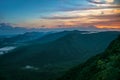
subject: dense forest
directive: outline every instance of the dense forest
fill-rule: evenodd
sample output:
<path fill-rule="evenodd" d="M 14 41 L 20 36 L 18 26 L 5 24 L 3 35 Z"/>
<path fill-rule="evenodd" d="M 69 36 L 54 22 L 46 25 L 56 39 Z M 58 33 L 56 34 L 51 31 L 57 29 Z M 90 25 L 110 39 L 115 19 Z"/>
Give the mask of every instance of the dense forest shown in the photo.
<path fill-rule="evenodd" d="M 120 80 L 120 63 L 119 65 L 120 59 L 120 35 L 116 40 L 112 41 L 108 48 L 101 54 L 99 54 L 91 58 L 84 63 L 79 65 L 80 66 L 77 66 L 73 68 L 67 72 L 66 73 L 64 76 L 56 80 Z"/>
<path fill-rule="evenodd" d="M 22 35 L 18 35 L 13 37 L 1 40 L 1 44 L 8 43 L 5 45 L 10 45 L 12 46 L 19 43 L 22 46 L 19 46 L 13 50 L 9 51 L 9 52 L 2 55 L 0 55 L 0 80 L 57 80 L 55 79 L 62 80 L 119 80 L 119 59 L 120 37 L 117 38 L 119 39 L 114 40 L 119 34 L 119 32 L 110 31 L 106 32 L 101 32 L 90 34 L 81 34 L 87 32 L 75 31 L 64 31 L 62 32 L 54 33 L 46 35 L 42 37 L 39 35 L 42 33 L 27 33 Z M 109 42 L 113 41 L 111 44 Z M 107 48 L 108 44 L 110 46 Z M 22 42 L 19 41 L 22 40 Z"/>

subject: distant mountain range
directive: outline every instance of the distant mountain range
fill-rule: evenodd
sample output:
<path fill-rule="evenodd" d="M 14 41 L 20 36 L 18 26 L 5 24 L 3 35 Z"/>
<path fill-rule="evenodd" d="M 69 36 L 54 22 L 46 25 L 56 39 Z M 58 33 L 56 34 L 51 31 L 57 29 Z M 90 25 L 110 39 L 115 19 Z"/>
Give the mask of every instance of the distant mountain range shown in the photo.
<path fill-rule="evenodd" d="M 24 40 L 28 40 L 25 46 L 21 46 L 13 50 L 6 54 L 0 56 L 0 72 L 2 75 L 6 74 L 7 78 L 9 78 L 11 80 L 23 80 L 23 74 L 25 80 L 34 80 L 32 79 L 39 80 L 47 80 L 50 78 L 54 78 L 60 76 L 64 71 L 65 70 L 69 69 L 73 66 L 77 64 L 85 62 L 85 61 L 91 57 L 104 51 L 112 40 L 116 38 L 120 33 L 120 32 L 110 31 L 106 32 L 92 33 L 90 34 L 88 33 L 75 30 L 76 31 L 66 31 L 55 33 L 48 34 L 41 37 L 36 36 L 35 39 L 29 41 L 29 36 L 25 34 L 21 36 L 11 38 L 11 39 L 17 41 L 18 39 L 18 42 L 23 39 Z M 31 36 L 34 36 L 32 35 L 28 34 Z M 37 34 L 41 35 L 38 33 L 37 33 Z"/>
<path fill-rule="evenodd" d="M 33 28 L 21 27 L 15 26 L 17 27 L 13 27 L 13 25 L 6 23 L 0 23 L 0 37 L 3 36 L 11 36 L 21 34 L 23 34 L 27 32 L 55 32 L 68 31 L 78 30 L 81 31 L 91 31 L 89 32 L 94 31 L 98 31 L 96 32 L 101 31 L 108 31 L 109 30 L 110 32 L 110 29 L 99 29 L 92 25 L 90 26 L 85 26 L 87 27 L 83 26 L 78 27 L 80 26 L 76 27 L 71 28 L 73 27 L 69 28 Z"/>
<path fill-rule="evenodd" d="M 102 53 L 95 56 L 91 58 L 84 63 L 71 69 L 67 72 L 66 73 L 64 76 L 56 80 L 120 80 L 120 36 L 115 40 L 113 40 L 106 50 Z"/>
<path fill-rule="evenodd" d="M 44 32 L 45 30 L 44 29 L 36 28 L 32 28 L 18 27 L 13 27 L 12 25 L 5 23 L 0 23 L 0 36 L 4 36 L 2 35 L 7 36 L 8 36 L 20 34 L 23 34 L 27 32 Z"/>
<path fill-rule="evenodd" d="M 27 32 L 23 34 L 20 34 L 12 36 L 7 36 L 9 37 L 4 36 L 0 37 L 0 47 L 11 46 L 15 46 L 13 45 L 17 46 L 18 44 L 18 46 L 26 43 L 30 41 L 34 40 L 38 38 L 40 38 L 47 34 L 50 34 L 46 32 L 47 33 L 43 32 Z"/>

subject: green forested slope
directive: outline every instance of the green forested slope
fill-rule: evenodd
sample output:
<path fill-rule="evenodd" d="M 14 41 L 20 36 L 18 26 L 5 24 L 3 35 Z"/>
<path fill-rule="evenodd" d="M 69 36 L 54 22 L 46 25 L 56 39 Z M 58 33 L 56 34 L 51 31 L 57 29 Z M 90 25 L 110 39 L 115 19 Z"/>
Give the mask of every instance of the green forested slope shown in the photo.
<path fill-rule="evenodd" d="M 74 66 L 80 63 L 85 61 L 92 56 L 97 54 L 105 50 L 105 49 L 108 45 L 119 33 L 120 32 L 103 32 L 91 34 L 81 34 L 81 32 L 79 31 L 72 31 L 68 32 L 63 32 L 65 33 L 61 32 L 61 33 L 56 35 L 56 34 L 45 37 L 42 39 L 43 43 L 41 43 L 41 39 L 38 39 L 24 46 L 22 46 L 13 50 L 6 54 L 0 56 L 0 74 L 1 78 L 4 78 L 7 80 L 49 80 L 49 79 L 53 80 L 57 77 L 59 77 L 64 74 L 64 72 Z M 82 66 L 88 65 L 88 69 L 89 67 L 90 61 L 93 62 L 91 59 L 89 62 Z M 26 70 L 26 66 L 30 66 L 35 67 L 33 68 L 27 69 Z M 37 70 L 35 69 L 34 68 L 35 68 L 39 68 Z M 78 70 L 80 69 L 74 68 Z M 73 74 L 77 74 L 77 73 L 73 73 Z M 81 71 L 78 71 L 78 74 L 79 72 Z M 71 78 L 71 79 L 75 80 L 72 78 Z M 65 36 L 60 36 L 63 35 Z M 46 40 L 45 42 L 43 41 Z M 80 68 L 79 66 L 78 68 Z M 72 74 L 72 72 L 70 73 Z M 83 74 L 82 72 L 81 74 Z M 75 76 L 77 75 L 73 75 Z M 88 77 L 84 77 L 86 78 Z M 67 80 L 69 80 L 68 78 Z M 84 78 L 83 80 L 85 80 Z M 89 79 L 85 79 L 87 80 Z M 64 35 L 65 34 L 67 35 Z M 3 79 L 0 79 L 1 80 Z"/>
<path fill-rule="evenodd" d="M 103 53 L 93 57 L 86 62 L 78 66 L 73 68 L 69 71 L 62 77 L 57 80 L 120 80 L 120 35 L 117 39 L 112 42 L 109 46 Z"/>

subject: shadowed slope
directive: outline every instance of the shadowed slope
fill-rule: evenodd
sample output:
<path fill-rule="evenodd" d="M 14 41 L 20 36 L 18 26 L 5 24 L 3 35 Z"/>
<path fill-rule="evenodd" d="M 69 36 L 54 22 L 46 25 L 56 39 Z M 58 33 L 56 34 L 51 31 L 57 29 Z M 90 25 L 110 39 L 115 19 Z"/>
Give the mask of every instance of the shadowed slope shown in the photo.
<path fill-rule="evenodd" d="M 73 68 L 69 71 L 62 77 L 56 80 L 120 80 L 120 63 L 119 65 L 120 59 L 120 35 L 116 40 L 112 41 L 112 42 L 109 46 L 103 53 L 98 55 L 94 57 L 93 57 L 86 62 L 78 66 Z"/>

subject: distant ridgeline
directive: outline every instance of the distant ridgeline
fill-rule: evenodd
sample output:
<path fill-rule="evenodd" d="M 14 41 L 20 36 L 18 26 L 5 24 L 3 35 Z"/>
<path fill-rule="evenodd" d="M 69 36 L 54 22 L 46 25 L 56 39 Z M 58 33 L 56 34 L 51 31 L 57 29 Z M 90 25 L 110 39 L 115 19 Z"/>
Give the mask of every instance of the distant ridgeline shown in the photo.
<path fill-rule="evenodd" d="M 49 33 L 51 34 L 38 33 L 34 32 L 30 33 L 26 33 L 22 35 L 19 35 L 5 39 L 0 39 L 0 45 L 7 46 L 5 45 L 15 46 L 16 48 L 3 55 L 0 55 L 0 80 L 56 80 L 56 78 L 60 78 L 57 80 L 120 80 L 119 77 L 119 70 L 120 64 L 119 66 L 120 59 L 119 55 L 120 45 L 120 37 L 115 40 L 113 39 L 115 39 L 120 33 L 120 32 L 113 31 L 93 33 L 78 31 L 62 31 L 64 32 Z M 82 64 L 73 68 L 72 67 L 77 65 Z M 111 45 L 107 49 L 107 47 L 109 44 Z M 112 42 L 111 44 L 109 43 L 113 40 L 115 41 Z M 88 58 L 93 57 L 92 60 Z M 6 49 L 5 47 L 0 50 Z M 99 54 L 100 55 L 94 56 L 97 54 Z M 20 44 L 19 48 L 17 46 Z M 84 64 L 80 63 L 86 62 Z M 104 52 L 101 54 L 98 53 Z M 65 75 L 65 72 L 68 71 Z M 63 77 L 61 77 L 63 74 L 64 76 Z M 87 62 L 84 61 L 88 60 Z M 67 70 L 72 69 L 69 71 Z M 105 51 L 105 52 L 102 51 L 106 50 Z"/>
<path fill-rule="evenodd" d="M 58 79 L 56 80 L 120 80 L 120 36 L 115 40 L 113 40 L 109 46 L 102 54 L 98 54 L 98 55 L 91 58 L 84 63 L 79 65 L 80 66 L 77 66 L 73 68 L 67 72 L 66 73 L 65 75 Z"/>

